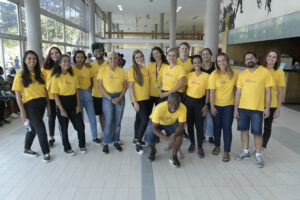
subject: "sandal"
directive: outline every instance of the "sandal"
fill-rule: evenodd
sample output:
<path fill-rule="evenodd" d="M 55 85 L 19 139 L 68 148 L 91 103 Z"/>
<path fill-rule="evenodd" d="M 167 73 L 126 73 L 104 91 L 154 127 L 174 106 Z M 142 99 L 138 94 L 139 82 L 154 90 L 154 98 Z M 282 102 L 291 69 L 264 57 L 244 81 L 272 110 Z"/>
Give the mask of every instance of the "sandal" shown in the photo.
<path fill-rule="evenodd" d="M 223 158 L 223 162 L 229 162 L 230 160 L 230 154 L 228 152 L 224 152 Z"/>
<path fill-rule="evenodd" d="M 216 146 L 212 151 L 213 156 L 214 155 L 218 155 L 220 152 L 220 147 Z"/>

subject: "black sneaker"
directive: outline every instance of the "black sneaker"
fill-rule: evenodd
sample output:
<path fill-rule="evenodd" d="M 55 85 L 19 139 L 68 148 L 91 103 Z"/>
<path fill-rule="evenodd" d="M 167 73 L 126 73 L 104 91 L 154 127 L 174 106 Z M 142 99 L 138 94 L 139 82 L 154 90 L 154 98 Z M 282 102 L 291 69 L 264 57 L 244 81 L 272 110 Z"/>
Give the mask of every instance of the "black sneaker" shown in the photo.
<path fill-rule="evenodd" d="M 75 154 L 73 150 L 71 149 L 68 150 L 64 152 L 71 156 L 74 156 Z"/>
<path fill-rule="evenodd" d="M 209 137 L 209 144 L 215 144 L 215 141 L 213 137 Z"/>
<path fill-rule="evenodd" d="M 109 153 L 108 145 L 107 144 L 103 146 L 103 152 L 107 154 Z"/>
<path fill-rule="evenodd" d="M 80 152 L 83 154 L 86 154 L 87 153 L 87 149 L 84 147 L 82 148 L 80 148 Z"/>
<path fill-rule="evenodd" d="M 172 153 L 169 159 L 170 164 L 171 163 L 174 168 L 179 168 L 180 167 L 180 163 L 177 157 L 177 155 L 172 155 Z"/>
<path fill-rule="evenodd" d="M 143 148 L 141 144 L 136 144 L 136 152 L 140 155 L 142 155 L 144 153 Z"/>
<path fill-rule="evenodd" d="M 24 150 L 24 155 L 33 157 L 37 157 L 38 155 L 39 154 L 31 150 L 25 149 Z"/>
<path fill-rule="evenodd" d="M 48 143 L 49 145 L 49 147 L 53 147 L 54 145 L 55 139 L 50 139 Z"/>
<path fill-rule="evenodd" d="M 152 162 L 153 161 L 155 160 L 155 156 L 157 152 L 156 148 L 155 150 L 151 150 L 149 155 L 148 160 Z"/>
<path fill-rule="evenodd" d="M 50 161 L 50 154 L 48 153 L 49 154 L 44 154 L 44 158 L 43 161 L 47 163 L 48 162 Z"/>
<path fill-rule="evenodd" d="M 93 142 L 97 145 L 101 145 L 101 140 L 97 138 L 92 140 L 94 141 Z"/>
<path fill-rule="evenodd" d="M 122 148 L 119 143 L 114 143 L 114 146 L 117 151 L 122 152 Z"/>
<path fill-rule="evenodd" d="M 146 143 L 143 141 L 142 141 L 139 143 L 143 146 L 146 146 Z"/>

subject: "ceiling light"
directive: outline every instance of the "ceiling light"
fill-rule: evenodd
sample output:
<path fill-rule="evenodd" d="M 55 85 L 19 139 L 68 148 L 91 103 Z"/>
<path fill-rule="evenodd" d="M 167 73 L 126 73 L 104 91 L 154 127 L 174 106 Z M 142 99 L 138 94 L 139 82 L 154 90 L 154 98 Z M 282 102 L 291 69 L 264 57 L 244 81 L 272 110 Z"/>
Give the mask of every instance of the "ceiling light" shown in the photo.
<path fill-rule="evenodd" d="M 118 5 L 118 9 L 121 11 L 123 11 L 122 5 Z"/>
<path fill-rule="evenodd" d="M 176 11 L 178 13 L 182 8 L 183 7 L 179 6 Z"/>

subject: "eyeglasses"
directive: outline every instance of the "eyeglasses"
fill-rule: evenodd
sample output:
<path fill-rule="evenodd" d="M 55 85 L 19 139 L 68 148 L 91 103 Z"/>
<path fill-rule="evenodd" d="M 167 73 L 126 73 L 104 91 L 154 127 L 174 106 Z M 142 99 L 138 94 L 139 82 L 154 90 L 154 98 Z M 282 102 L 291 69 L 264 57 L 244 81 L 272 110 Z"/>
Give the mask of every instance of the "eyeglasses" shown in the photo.
<path fill-rule="evenodd" d="M 245 61 L 251 61 L 257 59 L 254 57 L 250 57 L 252 58 L 245 58 Z"/>

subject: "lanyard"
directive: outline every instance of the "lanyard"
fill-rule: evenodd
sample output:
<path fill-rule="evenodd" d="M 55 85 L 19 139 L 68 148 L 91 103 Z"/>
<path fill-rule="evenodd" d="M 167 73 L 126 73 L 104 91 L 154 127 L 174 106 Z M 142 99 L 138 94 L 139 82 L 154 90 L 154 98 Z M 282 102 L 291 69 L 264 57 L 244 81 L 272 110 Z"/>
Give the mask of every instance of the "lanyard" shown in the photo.
<path fill-rule="evenodd" d="M 162 65 L 162 62 L 161 64 L 158 71 L 157 70 L 157 63 L 156 66 L 156 82 L 158 80 L 157 77 Z"/>

